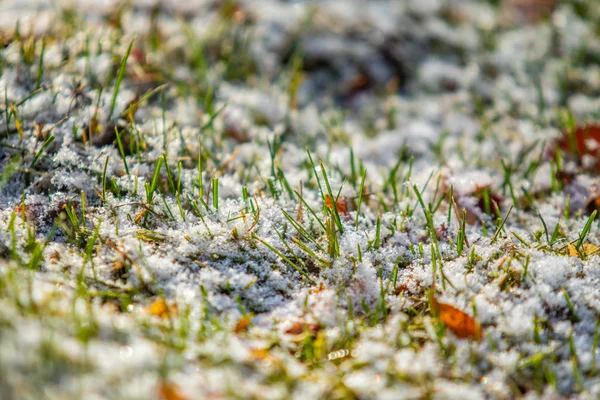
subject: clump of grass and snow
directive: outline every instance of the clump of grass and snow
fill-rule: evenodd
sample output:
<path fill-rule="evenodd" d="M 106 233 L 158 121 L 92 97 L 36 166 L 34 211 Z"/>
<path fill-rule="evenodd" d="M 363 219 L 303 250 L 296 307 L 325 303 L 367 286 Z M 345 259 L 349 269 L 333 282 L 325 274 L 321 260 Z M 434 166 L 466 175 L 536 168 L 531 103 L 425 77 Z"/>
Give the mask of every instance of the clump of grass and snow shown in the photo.
<path fill-rule="evenodd" d="M 567 1 L 533 12 L 521 1 L 439 1 L 394 3 L 176 2 L 128 2 L 84 8 L 60 1 L 53 7 L 23 8 L 16 4 L 1 4 L 0 97 L 0 354 L 0 391 L 10 398 L 316 398 L 511 397 L 544 396 L 596 397 L 600 391 L 597 353 L 599 340 L 598 225 L 594 208 L 598 173 L 592 160 L 555 145 L 558 138 L 600 118 L 596 98 L 600 92 L 596 63 L 600 53 L 600 8 L 591 2 Z M 462 340 L 444 327 L 431 308 L 432 296 L 469 314 L 481 324 L 483 340 Z"/>

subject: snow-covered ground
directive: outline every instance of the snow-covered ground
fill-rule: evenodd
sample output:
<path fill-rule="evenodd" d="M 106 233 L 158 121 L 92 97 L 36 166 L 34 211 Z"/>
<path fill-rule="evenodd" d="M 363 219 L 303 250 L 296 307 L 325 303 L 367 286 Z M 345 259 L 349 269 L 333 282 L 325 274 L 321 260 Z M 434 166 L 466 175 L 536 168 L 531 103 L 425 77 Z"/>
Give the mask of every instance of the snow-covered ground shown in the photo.
<path fill-rule="evenodd" d="M 596 219 L 600 132 L 600 2 L 580 0 L 233 1 L 83 1 L 0 0 L 0 251 L 0 399 L 126 399 L 507 398 L 597 398 L 600 394 L 600 290 L 599 225 Z M 452 326 L 444 309 L 478 327 Z"/>

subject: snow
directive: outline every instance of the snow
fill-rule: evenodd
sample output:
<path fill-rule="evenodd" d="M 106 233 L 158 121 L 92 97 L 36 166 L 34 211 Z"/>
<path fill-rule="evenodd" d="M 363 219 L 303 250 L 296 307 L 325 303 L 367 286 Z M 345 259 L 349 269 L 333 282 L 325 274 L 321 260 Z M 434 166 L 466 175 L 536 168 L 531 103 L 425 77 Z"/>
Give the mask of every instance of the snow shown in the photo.
<path fill-rule="evenodd" d="M 321 398 L 345 391 L 359 398 L 487 398 L 532 397 L 596 397 L 600 390 L 597 376 L 591 370 L 597 361 L 596 316 L 600 308 L 598 255 L 580 258 L 568 255 L 567 243 L 576 243 L 586 223 L 589 188 L 598 183 L 594 157 L 588 156 L 578 165 L 565 154 L 562 166 L 578 175 L 559 190 L 548 148 L 561 133 L 556 116 L 567 105 L 579 122 L 598 119 L 599 68 L 584 57 L 597 56 L 600 45 L 593 20 L 582 18 L 571 4 L 560 4 L 548 20 L 506 28 L 500 10 L 478 1 L 346 2 L 239 1 L 232 12 L 242 22 L 226 22 L 219 7 L 212 1 L 134 1 L 124 9 L 121 31 L 105 22 L 117 2 L 71 1 L 82 19 L 71 37 L 56 12 L 40 1 L 0 4 L 0 27 L 7 41 L 18 18 L 23 33 L 47 34 L 41 91 L 15 108 L 24 136 L 3 109 L 24 99 L 36 89 L 37 62 L 25 65 L 17 42 L 0 49 L 0 146 L 0 347 L 0 368 L 11 391 L 39 389 L 57 398 L 153 398 L 162 379 L 172 380 L 187 397 Z M 485 336 L 481 342 L 461 340 L 448 331 L 440 338 L 438 319 L 430 315 L 426 292 L 432 287 L 432 241 L 412 184 L 422 190 L 425 204 L 434 207 L 451 186 L 457 202 L 480 219 L 466 230 L 468 243 L 459 257 L 456 244 L 459 223 L 453 209 L 444 199 L 433 215 L 442 260 L 436 260 L 437 298 L 466 312 L 480 322 Z M 317 219 L 327 219 L 316 177 L 326 191 L 322 161 L 334 194 L 340 189 L 350 205 L 358 202 L 361 165 L 368 171 L 360 208 L 341 215 L 342 232 L 336 228 L 340 256 L 331 261 L 327 236 Z M 514 169 L 510 181 L 519 200 L 496 238 L 495 215 L 485 215 L 474 192 L 486 187 L 502 198 L 500 214 L 504 218 L 512 204 L 502 162 Z M 95 147 L 82 136 L 95 115 L 103 132 L 121 119 L 128 177 L 118 145 Z M 134 51 L 162 72 L 153 77 L 140 57 L 132 55 L 109 122 L 116 67 L 135 34 Z M 130 126 L 121 114 L 133 100 L 165 80 L 169 86 L 141 106 Z M 164 154 L 178 190 L 171 189 L 164 165 L 152 204 L 147 204 L 146 185 L 151 183 L 156 161 Z M 538 364 L 555 375 L 556 388 L 549 381 L 534 389 L 536 366 L 523 363 L 544 353 Z M 296 49 L 303 62 L 294 108 L 290 95 L 292 57 Z M 178 310 L 166 318 L 148 315 L 147 306 L 161 298 Z M 55 139 L 32 164 L 44 141 L 35 137 L 34 121 L 50 130 Z M 147 37 L 153 30 L 148 17 L 154 6 L 158 11 L 159 49 L 152 50 Z M 196 49 L 187 36 L 185 24 L 207 51 L 206 60 L 190 62 Z M 228 78 L 239 57 L 251 59 L 250 71 Z M 43 248 L 39 269 L 27 270 L 35 252 L 34 237 Z M 79 232 L 63 208 L 70 203 L 83 223 Z M 287 331 L 301 321 L 315 331 L 291 336 Z M 316 240 L 307 240 L 282 213 L 283 209 Z M 279 170 L 317 216 L 283 185 Z M 14 175 L 5 167 L 18 154 L 24 159 Z M 248 48 L 232 48 L 239 33 L 248 34 Z M 598 225 L 595 221 L 585 241 L 598 245 Z M 56 377 L 43 372 L 46 356 L 56 365 Z M 325 267 L 311 257 L 295 240 L 332 265 Z M 211 178 L 218 178 L 218 210 L 214 205 Z M 249 317 L 249 328 L 235 332 L 239 319 Z M 313 285 L 289 264 L 293 263 L 317 283 Z M 573 358 L 582 377 L 582 388 L 573 373 Z M 556 243 L 549 245 L 542 221 L 550 238 L 558 226 Z M 198 153 L 202 151 L 202 176 L 198 180 Z M 391 170 L 397 163 L 396 182 L 390 182 Z M 210 101 L 213 111 L 224 109 L 210 122 Z M 318 168 L 309 165 L 307 147 Z M 84 192 L 86 220 L 80 214 Z M 525 205 L 525 189 L 534 201 Z M 568 196 L 572 213 L 564 215 Z M 245 187 L 252 201 L 241 199 Z M 379 246 L 374 245 L 380 220 Z M 88 38 L 91 54 L 83 54 Z M 569 336 L 577 355 L 570 354 Z"/>

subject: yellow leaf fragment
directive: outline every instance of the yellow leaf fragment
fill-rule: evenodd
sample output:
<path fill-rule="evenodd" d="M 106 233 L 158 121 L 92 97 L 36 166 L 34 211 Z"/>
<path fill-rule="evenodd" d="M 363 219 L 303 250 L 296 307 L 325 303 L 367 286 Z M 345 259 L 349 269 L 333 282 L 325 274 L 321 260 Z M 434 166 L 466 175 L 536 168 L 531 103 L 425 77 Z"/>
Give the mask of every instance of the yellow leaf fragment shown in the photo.
<path fill-rule="evenodd" d="M 582 246 L 583 252 L 584 252 L 586 256 L 591 255 L 591 254 L 596 252 L 599 248 L 599 246 L 589 243 L 584 243 Z"/>
<path fill-rule="evenodd" d="M 576 247 L 572 244 L 571 243 L 567 244 L 567 254 L 572 257 L 579 257 L 584 256 L 584 257 L 592 254 L 598 251 L 599 247 L 596 245 L 589 243 L 583 243 L 580 248 L 580 251 L 578 252 Z"/>

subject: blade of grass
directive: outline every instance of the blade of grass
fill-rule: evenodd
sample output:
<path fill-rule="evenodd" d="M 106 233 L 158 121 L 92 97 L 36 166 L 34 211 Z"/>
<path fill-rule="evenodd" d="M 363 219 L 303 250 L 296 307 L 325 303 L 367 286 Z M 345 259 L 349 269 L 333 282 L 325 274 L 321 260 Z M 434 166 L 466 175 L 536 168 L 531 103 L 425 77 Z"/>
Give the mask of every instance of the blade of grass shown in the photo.
<path fill-rule="evenodd" d="M 312 257 L 318 262 L 325 268 L 328 268 L 331 264 L 327 261 L 317 256 L 315 252 L 303 243 L 297 238 L 292 236 L 291 240 L 299 247 L 305 252 Z"/>
<path fill-rule="evenodd" d="M 130 43 L 121 62 L 116 79 L 115 84 L 111 105 L 108 117 L 108 120 L 110 120 L 114 111 L 115 106 L 121 83 L 124 77 L 127 61 L 134 43 L 134 38 Z"/>
<path fill-rule="evenodd" d="M 36 164 L 42 155 L 42 154 L 47 147 L 53 142 L 55 138 L 54 135 L 52 135 L 46 139 L 41 147 L 35 155 L 30 166 L 30 168 L 34 168 Z"/>
<path fill-rule="evenodd" d="M 148 185 L 146 186 L 147 194 L 147 203 L 151 203 L 155 192 L 157 188 L 158 184 L 158 181 L 160 177 L 160 170 L 162 165 L 163 159 L 162 157 L 159 157 L 156 164 L 151 182 L 149 186 Z"/>
<path fill-rule="evenodd" d="M 362 201 L 364 194 L 364 188 L 366 176 L 366 170 L 365 168 L 362 172 L 360 188 L 356 213 L 355 227 L 358 228 L 359 223 L 359 219 L 362 202 Z"/>
<path fill-rule="evenodd" d="M 320 166 L 326 185 L 328 193 L 330 197 L 333 201 L 334 206 L 332 208 L 333 213 L 335 222 L 338 230 L 340 234 L 343 234 L 343 228 L 340 217 L 339 212 L 335 204 L 337 204 L 338 197 L 334 197 L 328 178 L 324 166 L 321 162 Z"/>
<path fill-rule="evenodd" d="M 213 205 L 216 210 L 218 210 L 219 206 L 219 196 L 218 189 L 219 191 L 218 178 L 216 177 L 212 179 L 213 185 L 212 184 L 213 190 Z"/>
<path fill-rule="evenodd" d="M 109 160 L 109 156 L 107 156 L 105 162 L 103 170 L 102 181 L 102 201 L 105 202 L 106 202 L 106 178 L 107 168 Z"/>
<path fill-rule="evenodd" d="M 300 234 L 304 237 L 316 245 L 319 250 L 324 251 L 324 249 L 316 240 L 304 227 L 290 216 L 285 210 L 281 209 L 281 210 L 284 215 L 284 216 L 292 225 L 298 232 Z"/>
<path fill-rule="evenodd" d="M 46 45 L 46 41 L 45 38 L 42 38 L 42 45 L 39 62 L 38 67 L 36 82 L 35 88 L 39 88 L 40 86 L 44 68 L 44 57 Z"/>
<path fill-rule="evenodd" d="M 511 212 L 514 207 L 512 204 L 506 215 L 496 230 L 496 231 L 491 241 L 491 243 L 495 243 L 499 236 L 501 231 L 504 226 L 505 223 Z"/>
<path fill-rule="evenodd" d="M 303 270 L 297 265 L 275 248 L 259 237 L 253 234 L 253 238 L 257 240 L 277 255 L 288 264 L 291 266 L 313 285 L 317 283 Z"/>
<path fill-rule="evenodd" d="M 127 163 L 123 145 L 120 137 L 120 133 L 117 127 L 115 125 L 115 130 L 118 148 L 119 148 L 119 152 L 121 156 L 124 166 L 126 172 L 128 176 L 129 180 L 131 180 L 131 178 L 129 170 Z"/>
<path fill-rule="evenodd" d="M 597 210 L 594 210 L 593 212 L 588 219 L 577 241 L 575 246 L 578 252 L 581 252 L 581 247 L 586 237 L 590 231 L 597 214 Z"/>
<path fill-rule="evenodd" d="M 294 190 L 294 192 L 306 207 L 309 211 L 315 218 L 319 224 L 320 224 L 324 231 L 325 230 L 326 230 L 325 224 L 322 221 L 317 215 L 314 211 L 308 204 L 300 194 L 298 191 Z"/>

